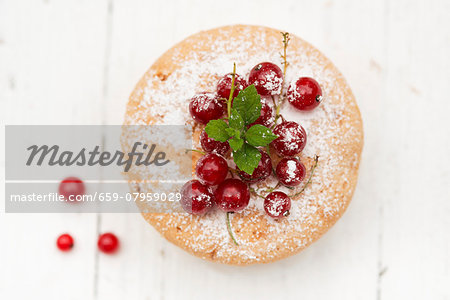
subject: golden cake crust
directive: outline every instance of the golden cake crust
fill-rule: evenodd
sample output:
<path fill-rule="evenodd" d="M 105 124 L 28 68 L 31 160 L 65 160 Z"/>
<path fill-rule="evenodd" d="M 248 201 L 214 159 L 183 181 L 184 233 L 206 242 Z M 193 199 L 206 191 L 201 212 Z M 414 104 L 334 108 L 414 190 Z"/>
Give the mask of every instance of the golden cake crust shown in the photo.
<path fill-rule="evenodd" d="M 167 240 L 201 258 L 223 263 L 241 265 L 270 262 L 289 256 L 302 250 L 323 235 L 342 215 L 350 202 L 356 185 L 363 142 L 362 120 L 352 92 L 342 75 L 328 59 L 310 44 L 291 34 L 291 39 L 288 49 L 288 66 L 286 76 L 287 85 L 298 76 L 311 76 L 320 83 L 324 94 L 324 101 L 312 112 L 298 112 L 285 102 L 280 113 L 287 119 L 299 122 L 307 131 L 308 141 L 304 150 L 299 156 L 309 172 L 316 154 L 320 157 L 312 182 L 301 195 L 292 200 L 291 215 L 279 221 L 274 221 L 264 214 L 262 200 L 253 194 L 249 207 L 242 212 L 232 215 L 231 224 L 240 246 L 234 245 L 227 232 L 225 214 L 216 209 L 202 217 L 179 213 L 142 213 L 145 220 L 156 228 Z M 233 25 L 200 32 L 187 38 L 167 51 L 152 65 L 139 82 L 129 98 L 124 124 L 192 124 L 194 131 L 194 146 L 199 148 L 198 137 L 203 127 L 190 121 L 188 110 L 189 98 L 197 92 L 214 91 L 218 78 L 231 71 L 233 62 L 237 64 L 237 73 L 246 76 L 251 67 L 262 61 L 271 61 L 282 67 L 279 52 L 283 50 L 282 38 L 279 30 L 259 26 Z M 254 188 L 260 191 L 268 186 L 273 186 L 276 181 L 272 178 Z M 140 192 L 149 192 L 151 188 L 139 186 Z M 138 179 L 140 174 L 132 174 L 129 178 Z M 274 166 L 279 158 L 273 156 Z M 289 195 L 295 191 L 285 190 Z M 194 163 L 199 157 L 194 154 Z"/>

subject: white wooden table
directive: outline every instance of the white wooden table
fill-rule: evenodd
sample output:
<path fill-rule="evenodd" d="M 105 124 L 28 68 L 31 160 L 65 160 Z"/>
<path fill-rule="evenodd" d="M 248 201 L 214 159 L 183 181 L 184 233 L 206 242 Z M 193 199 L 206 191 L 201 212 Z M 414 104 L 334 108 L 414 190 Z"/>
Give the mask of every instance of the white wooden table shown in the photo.
<path fill-rule="evenodd" d="M 0 214 L 0 299 L 426 299 L 450 299 L 450 0 L 379 1 L 368 0 L 286 1 L 135 1 L 115 0 L 81 1 L 32 0 L 28 1 L 0 0 L 0 95 L 2 124 L 121 124 L 127 98 L 135 83 L 156 58 L 176 42 L 199 30 L 235 23 L 260 24 L 286 30 L 305 38 L 329 56 L 346 76 L 358 100 L 364 121 L 365 145 L 358 186 L 352 203 L 343 218 L 322 239 L 300 254 L 277 263 L 242 268 L 219 265 L 197 259 L 165 241 L 136 214 Z M 122 243 L 121 252 L 114 256 L 100 255 L 96 250 L 97 233 L 105 231 L 117 232 Z M 66 231 L 72 233 L 77 243 L 73 251 L 67 254 L 59 252 L 54 245 L 57 235 Z M 0 189 L 3 210 L 4 184 Z M 4 155 L 0 155 L 1 167 L 5 166 Z M 5 130 L 1 130 L 2 145 Z"/>

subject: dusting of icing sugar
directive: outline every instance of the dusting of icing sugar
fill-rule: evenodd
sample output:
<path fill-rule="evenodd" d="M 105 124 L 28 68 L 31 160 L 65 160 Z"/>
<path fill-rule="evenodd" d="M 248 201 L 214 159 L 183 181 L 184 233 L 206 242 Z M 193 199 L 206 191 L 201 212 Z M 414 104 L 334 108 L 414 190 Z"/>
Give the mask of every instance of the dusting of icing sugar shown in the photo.
<path fill-rule="evenodd" d="M 301 127 L 296 126 L 296 127 L 289 126 L 291 127 L 285 127 L 285 130 L 283 131 L 282 138 L 286 143 L 285 142 L 286 147 L 289 151 L 298 152 L 305 141 L 301 128 Z"/>
<path fill-rule="evenodd" d="M 287 206 L 289 200 L 283 197 L 281 197 L 277 194 L 276 193 L 273 199 L 269 200 L 270 205 L 265 206 L 265 208 L 270 215 L 276 217 L 278 217 L 282 215 L 284 206 Z"/>
<path fill-rule="evenodd" d="M 273 124 L 273 123 L 275 119 L 275 108 L 271 101 L 268 101 L 268 98 L 263 98 L 260 100 L 270 107 L 270 116 L 267 121 L 267 124 Z M 274 97 L 274 99 L 278 99 L 278 97 Z"/>
<path fill-rule="evenodd" d="M 293 160 L 288 160 L 287 165 L 286 173 L 288 176 L 289 177 L 285 180 L 288 182 L 292 181 L 296 176 L 297 165 L 295 161 Z"/>
<path fill-rule="evenodd" d="M 342 195 L 328 194 L 326 189 L 332 185 L 335 172 L 342 163 L 342 158 L 334 149 L 339 142 L 340 129 L 336 121 L 349 121 L 344 113 L 345 105 L 343 99 L 344 92 L 336 81 L 336 72 L 326 69 L 319 56 L 305 54 L 304 45 L 294 53 L 288 52 L 289 67 L 284 82 L 292 82 L 301 76 L 309 76 L 315 78 L 321 85 L 323 92 L 323 101 L 315 110 L 307 112 L 298 111 L 285 100 L 281 108 L 281 114 L 288 120 L 295 120 L 307 131 L 308 141 L 301 155 L 310 159 L 316 155 L 321 156 L 315 177 L 321 180 L 314 180 L 298 199 L 293 199 L 290 214 L 283 222 L 275 221 L 264 213 L 263 200 L 253 195 L 249 205 L 240 215 L 250 219 L 243 222 L 244 218 L 232 217 L 234 231 L 244 230 L 245 224 L 258 223 L 262 219 L 267 223 L 266 234 L 271 238 L 256 241 L 240 240 L 237 233 L 240 246 L 236 248 L 231 241 L 227 231 L 224 213 L 216 209 L 200 218 L 184 214 L 174 214 L 170 219 L 165 215 L 156 216 L 158 220 L 165 220 L 165 225 L 160 227 L 163 232 L 173 226 L 180 226 L 186 231 L 199 231 L 198 236 L 187 238 L 180 237 L 183 244 L 195 252 L 199 252 L 214 248 L 216 257 L 226 259 L 231 256 L 238 256 L 247 261 L 262 259 L 259 247 L 263 243 L 267 258 L 276 257 L 277 246 L 285 244 L 286 232 L 294 232 L 296 246 L 291 246 L 293 251 L 308 244 L 313 238 L 310 233 L 316 231 L 318 227 L 323 226 L 323 220 L 317 218 L 316 213 L 321 210 L 327 217 L 342 212 Z M 211 76 L 219 78 L 230 72 L 235 61 L 237 65 L 237 73 L 248 75 L 253 66 L 263 61 L 268 61 L 280 64 L 281 40 L 267 43 L 264 30 L 256 33 L 244 28 L 242 37 L 230 41 L 226 30 L 223 34 L 205 36 L 204 42 L 193 46 L 187 60 L 183 58 L 183 54 L 176 48 L 172 60 L 179 66 L 164 81 L 160 81 L 155 71 L 149 71 L 147 84 L 143 91 L 143 100 L 138 104 L 142 112 L 152 112 L 157 109 L 159 118 L 158 124 L 174 124 L 178 125 L 193 124 L 188 111 L 188 100 L 197 93 L 215 89 L 216 82 L 212 79 L 205 87 L 198 84 Z M 278 181 L 271 175 L 263 185 L 252 185 L 260 193 L 268 186 L 275 186 Z M 145 118 L 139 113 L 127 120 L 130 124 L 145 124 Z M 264 50 L 248 55 L 255 44 L 267 45 Z M 301 189 L 301 185 L 293 191 L 282 186 L 278 189 L 289 195 Z M 345 179 L 350 175 L 348 169 L 340 168 Z M 202 51 L 204 45 L 212 45 L 208 51 Z M 247 40 L 246 36 L 252 36 L 253 43 Z M 201 146 L 193 144 L 197 149 Z"/>
<path fill-rule="evenodd" d="M 212 103 L 216 101 L 216 97 L 214 93 L 202 93 L 204 94 L 196 95 L 193 97 L 193 101 L 197 103 L 197 109 L 199 112 L 208 110 Z"/>
<path fill-rule="evenodd" d="M 276 95 L 280 94 L 282 89 L 283 79 L 277 76 L 279 75 L 273 70 L 270 70 L 270 72 L 266 74 L 265 79 L 263 80 L 259 80 L 256 82 L 266 90 L 269 91 L 271 95 Z"/>

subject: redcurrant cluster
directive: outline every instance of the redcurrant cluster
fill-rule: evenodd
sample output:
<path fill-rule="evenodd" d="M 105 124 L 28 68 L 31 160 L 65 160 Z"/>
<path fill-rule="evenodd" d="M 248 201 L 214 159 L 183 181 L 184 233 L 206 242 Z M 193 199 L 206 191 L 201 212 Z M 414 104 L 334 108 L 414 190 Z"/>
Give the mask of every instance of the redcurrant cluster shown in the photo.
<path fill-rule="evenodd" d="M 213 140 L 204 130 L 200 136 L 200 144 L 206 154 L 199 159 L 196 165 L 196 175 L 198 179 L 187 182 L 181 190 L 181 204 L 186 212 L 200 216 L 206 213 L 216 205 L 226 213 L 242 211 L 249 203 L 251 191 L 248 184 L 264 181 L 274 171 L 281 185 L 291 188 L 299 185 L 305 177 L 306 170 L 304 165 L 296 156 L 304 149 L 307 139 L 306 131 L 301 125 L 293 121 L 286 121 L 279 113 L 279 107 L 285 98 L 296 108 L 300 110 L 311 110 L 318 106 L 322 98 L 322 92 L 320 86 L 314 79 L 307 77 L 301 77 L 289 86 L 286 95 L 282 95 L 284 78 L 282 70 L 276 65 L 270 62 L 262 62 L 252 68 L 249 74 L 248 81 L 242 76 L 231 73 L 224 76 L 218 81 L 215 93 L 201 93 L 194 96 L 191 100 L 189 106 L 190 113 L 193 119 L 202 124 L 206 124 L 210 121 L 222 118 L 226 111 L 226 99 L 232 99 L 250 85 L 254 86 L 261 97 L 261 112 L 259 118 L 247 127 L 257 124 L 273 128 L 273 133 L 278 137 L 271 142 L 271 146 L 282 158 L 274 169 L 270 155 L 262 149 L 258 149 L 261 155 L 258 165 L 251 175 L 237 168 L 233 169 L 229 168 L 226 158 L 230 151 L 230 143 Z M 267 214 L 276 220 L 289 215 L 291 204 L 291 198 L 285 193 L 281 191 L 274 191 L 274 187 L 268 195 L 264 197 L 264 208 Z M 266 102 L 270 97 L 274 103 L 274 108 Z M 279 103 L 276 103 L 274 96 L 279 98 Z M 280 116 L 282 121 L 276 124 Z M 240 179 L 234 178 L 235 173 Z"/>
<path fill-rule="evenodd" d="M 111 254 L 117 251 L 119 247 L 119 240 L 115 234 L 111 233 L 102 233 L 98 238 L 97 245 L 100 251 L 107 254 Z M 66 252 L 71 250 L 74 245 L 74 239 L 70 234 L 66 233 L 61 235 L 57 239 L 56 244 L 58 248 L 62 251 Z"/>
<path fill-rule="evenodd" d="M 77 197 L 85 194 L 86 189 L 83 181 L 77 177 L 68 177 L 61 181 L 58 190 L 59 194 L 64 197 L 65 200 L 74 203 L 78 202 Z M 102 233 L 98 238 L 97 244 L 100 251 L 109 254 L 116 252 L 119 246 L 119 240 L 115 234 L 111 233 Z M 62 251 L 69 251 L 73 248 L 74 244 L 74 239 L 70 234 L 66 233 L 61 235 L 57 238 L 56 244 L 58 248 Z"/>

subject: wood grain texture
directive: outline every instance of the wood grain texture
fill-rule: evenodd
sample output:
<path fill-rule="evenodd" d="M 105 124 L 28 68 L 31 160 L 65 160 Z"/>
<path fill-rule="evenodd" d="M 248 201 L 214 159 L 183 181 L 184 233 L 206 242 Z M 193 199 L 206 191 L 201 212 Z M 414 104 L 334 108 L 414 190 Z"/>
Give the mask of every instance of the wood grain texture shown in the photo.
<path fill-rule="evenodd" d="M 1 1 L 0 6 L 0 74 L 1 82 L 0 91 L 2 124 L 100 124 L 99 119 L 103 111 L 102 98 L 106 6 L 105 2 L 88 2 L 68 1 L 64 3 L 41 1 Z M 3 213 L 4 183 L 1 187 L 2 211 L 0 217 L 1 245 L 1 258 L 0 299 L 88 299 L 93 297 L 96 286 L 96 260 L 97 216 L 93 214 L 7 214 Z M 74 236 L 76 245 L 69 255 L 59 252 L 55 246 L 57 235 L 68 231 Z M 1 161 L 3 182 L 5 160 L 2 152 Z M 4 143 L 4 131 L 2 127 L 2 144 Z"/>
<path fill-rule="evenodd" d="M 309 41 L 329 57 L 345 75 L 356 96 L 364 120 L 365 144 L 358 185 L 353 201 L 344 216 L 322 239 L 299 255 L 273 264 L 243 268 L 216 265 L 193 257 L 165 241 L 136 214 L 36 215 L 0 215 L 1 299 L 58 299 L 62 297 L 74 299 L 230 299 L 275 299 L 331 299 L 450 299 L 450 265 L 449 202 L 450 162 L 449 80 L 450 76 L 450 3 L 444 0 L 384 1 L 297 1 L 227 1 L 227 7 L 216 1 L 132 1 L 118 0 L 92 1 L 4 1 L 0 2 L 0 115 L 4 124 L 121 124 L 127 98 L 139 78 L 158 56 L 175 43 L 196 31 L 229 24 L 258 24 L 288 30 Z M 97 231 L 114 231 L 121 237 L 122 249 L 116 256 L 97 255 L 95 249 Z M 55 236 L 64 231 L 71 231 L 77 239 L 77 249 L 68 255 L 57 252 L 54 246 Z M 4 155 L 0 155 L 0 166 L 4 168 Z"/>

